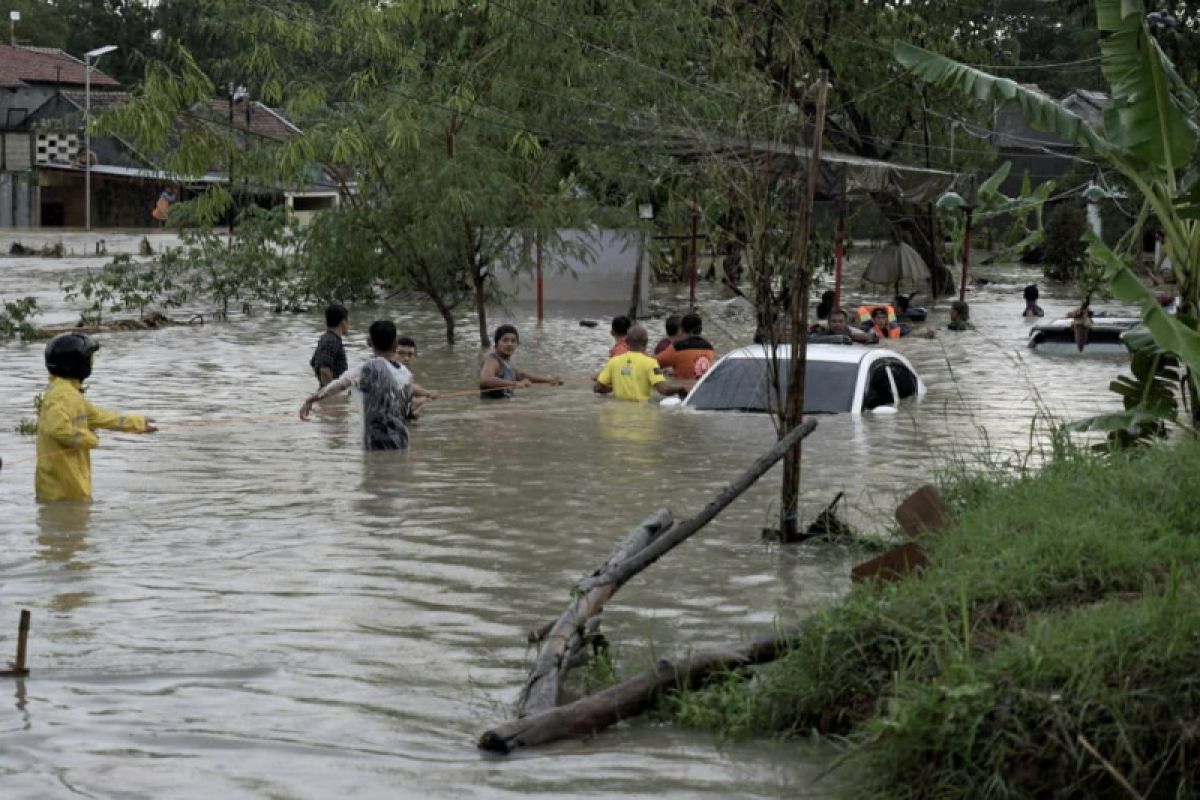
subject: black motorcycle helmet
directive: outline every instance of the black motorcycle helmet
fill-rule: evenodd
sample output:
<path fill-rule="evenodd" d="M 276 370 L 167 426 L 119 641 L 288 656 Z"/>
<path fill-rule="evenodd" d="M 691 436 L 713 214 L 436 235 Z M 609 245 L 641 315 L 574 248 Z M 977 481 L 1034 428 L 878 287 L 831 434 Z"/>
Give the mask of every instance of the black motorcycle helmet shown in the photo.
<path fill-rule="evenodd" d="M 79 333 L 64 333 L 56 336 L 46 345 L 45 362 L 48 372 L 54 376 L 82 381 L 87 379 L 91 374 L 93 357 L 100 347 L 99 343 L 94 337 Z"/>

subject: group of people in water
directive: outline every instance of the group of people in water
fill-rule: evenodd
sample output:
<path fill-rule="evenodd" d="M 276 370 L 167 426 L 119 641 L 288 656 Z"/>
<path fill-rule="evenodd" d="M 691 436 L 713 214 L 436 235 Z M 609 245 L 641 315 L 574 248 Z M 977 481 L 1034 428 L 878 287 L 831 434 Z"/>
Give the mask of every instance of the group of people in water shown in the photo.
<path fill-rule="evenodd" d="M 319 388 L 303 401 L 299 416 L 307 420 L 314 406 L 355 387 L 362 396 L 363 445 L 366 450 L 399 450 L 408 447 L 408 425 L 420 417 L 424 404 L 440 395 L 417 384 L 411 371 L 418 347 L 411 337 L 400 335 L 392 320 L 376 320 L 367 329 L 373 356 L 360 366 L 349 367 L 344 341 L 350 329 L 349 311 L 338 303 L 325 309 L 326 331 L 321 335 L 309 363 Z M 136 433 L 155 433 L 154 421 L 143 416 L 116 412 L 96 406 L 84 398 L 82 382 L 89 377 L 100 343 L 92 336 L 69 331 L 53 338 L 44 353 L 51 384 L 42 397 L 38 420 L 36 492 L 39 501 L 91 498 L 90 451 L 100 443 L 93 430 L 110 429 Z M 649 353 L 649 332 L 627 316 L 614 317 L 611 327 L 613 342 L 606 363 L 591 379 L 594 393 L 640 402 L 656 396 L 686 395 L 718 359 L 714 346 L 703 335 L 703 323 L 698 314 L 690 313 L 665 319 L 665 334 Z M 845 309 L 833 306 L 833 292 L 825 292 L 816 316 L 825 323 L 813 331 L 863 344 L 901 337 L 910 331 L 907 298 L 898 297 L 892 305 L 864 306 L 852 317 Z M 540 376 L 522 369 L 512 361 L 520 340 L 516 327 L 506 324 L 494 330 L 493 349 L 482 358 L 479 375 L 479 397 L 484 400 L 500 400 L 534 384 L 562 385 L 558 376 Z M 950 330 L 970 329 L 967 303 L 955 302 L 951 308 Z M 1026 288 L 1027 314 L 1041 314 L 1035 286 Z"/>

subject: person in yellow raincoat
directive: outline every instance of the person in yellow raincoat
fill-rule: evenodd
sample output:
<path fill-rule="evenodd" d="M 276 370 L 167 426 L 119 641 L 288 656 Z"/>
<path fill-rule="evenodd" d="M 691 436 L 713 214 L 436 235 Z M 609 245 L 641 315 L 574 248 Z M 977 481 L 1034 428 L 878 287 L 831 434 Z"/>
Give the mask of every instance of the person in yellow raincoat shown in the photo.
<path fill-rule="evenodd" d="M 39 501 L 84 500 L 91 498 L 91 473 L 90 450 L 100 445 L 94 429 L 109 429 L 140 433 L 151 433 L 157 430 L 144 416 L 125 415 L 96 406 L 84 398 L 81 383 L 91 375 L 93 359 L 100 345 L 93 337 L 78 333 L 63 333 L 48 342 L 45 355 L 46 366 L 51 375 L 48 389 L 43 394 L 38 416 L 37 454 L 38 458 L 35 480 L 36 497 Z"/>

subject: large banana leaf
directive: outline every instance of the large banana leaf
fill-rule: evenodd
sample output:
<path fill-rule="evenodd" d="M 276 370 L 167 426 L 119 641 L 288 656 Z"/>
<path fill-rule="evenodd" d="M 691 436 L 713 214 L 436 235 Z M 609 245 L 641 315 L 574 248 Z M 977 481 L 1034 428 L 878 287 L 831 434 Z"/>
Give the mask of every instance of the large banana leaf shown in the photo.
<path fill-rule="evenodd" d="M 994 76 L 941 55 L 901 41 L 895 41 L 894 54 L 898 62 L 923 80 L 944 87 L 957 89 L 981 101 L 1016 102 L 1036 129 L 1055 133 L 1065 139 L 1095 151 L 1105 151 L 1109 145 L 1086 121 L 1044 94 L 1024 87 L 1013 80 Z"/>
<path fill-rule="evenodd" d="M 1196 147 L 1196 131 L 1188 112 L 1196 107 L 1195 94 L 1182 82 L 1150 33 L 1144 20 L 1145 9 L 1139 0 L 1096 0 L 1097 21 L 1100 32 L 1101 67 L 1111 89 L 1112 105 L 1105 113 L 1105 137 L 1122 150 L 1169 173 L 1186 164 Z"/>
<path fill-rule="evenodd" d="M 1089 230 L 1085 236 L 1089 245 L 1088 253 L 1091 258 L 1101 265 L 1106 280 L 1114 297 L 1123 302 L 1140 306 L 1142 310 L 1142 319 L 1157 345 L 1178 357 L 1191 370 L 1191 378 L 1200 388 L 1200 334 L 1194 326 L 1194 320 L 1181 316 L 1173 316 L 1164 310 L 1155 296 L 1132 271 L 1125 260 L 1114 253 Z"/>

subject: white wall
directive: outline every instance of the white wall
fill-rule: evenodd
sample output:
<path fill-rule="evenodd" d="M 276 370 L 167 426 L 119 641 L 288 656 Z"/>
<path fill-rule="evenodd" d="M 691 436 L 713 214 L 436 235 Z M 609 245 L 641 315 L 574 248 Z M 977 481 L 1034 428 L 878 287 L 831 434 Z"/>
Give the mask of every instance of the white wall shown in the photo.
<path fill-rule="evenodd" d="M 546 303 L 566 303 L 579 302 L 613 304 L 615 309 L 626 311 L 631 300 L 638 255 L 638 233 L 633 231 L 601 230 L 564 230 L 559 234 L 565 241 L 588 248 L 591 257 L 583 257 L 546 250 L 543 260 L 544 294 Z M 534 303 L 536 299 L 535 277 L 531 268 L 527 270 L 500 270 L 496 277 L 498 286 L 508 299 L 521 303 Z M 640 302 L 643 309 L 648 301 L 651 272 L 648 255 L 643 254 L 643 266 L 640 291 Z"/>

